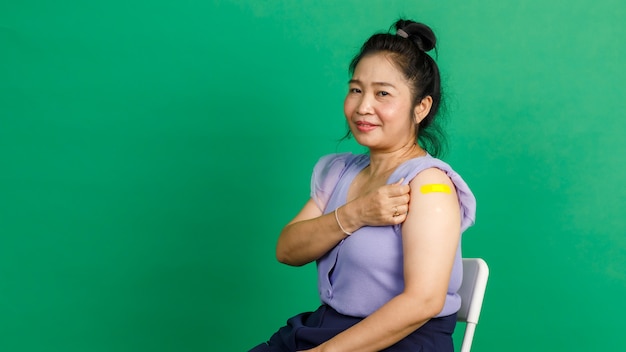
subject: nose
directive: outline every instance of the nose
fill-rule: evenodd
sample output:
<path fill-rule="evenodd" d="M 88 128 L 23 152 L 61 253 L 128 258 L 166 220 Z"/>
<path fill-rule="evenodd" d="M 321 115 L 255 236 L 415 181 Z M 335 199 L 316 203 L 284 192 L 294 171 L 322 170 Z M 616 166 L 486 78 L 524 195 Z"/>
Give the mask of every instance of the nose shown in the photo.
<path fill-rule="evenodd" d="M 356 113 L 360 115 L 365 115 L 370 114 L 373 112 L 373 108 L 371 100 L 367 95 L 363 95 L 360 100 L 357 106 Z"/>

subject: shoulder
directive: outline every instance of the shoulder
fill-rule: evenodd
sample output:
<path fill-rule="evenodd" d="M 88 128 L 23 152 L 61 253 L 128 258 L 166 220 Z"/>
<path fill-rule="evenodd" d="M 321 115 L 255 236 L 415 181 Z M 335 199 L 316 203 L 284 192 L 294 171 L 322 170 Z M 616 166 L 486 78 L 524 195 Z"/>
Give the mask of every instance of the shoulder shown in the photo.
<path fill-rule="evenodd" d="M 450 178 L 452 174 L 455 174 L 451 167 L 446 163 L 429 155 L 412 159 L 406 161 L 399 166 L 390 177 L 390 183 L 394 183 L 403 178 L 405 179 L 405 183 L 407 183 L 419 176 L 420 179 L 424 178 L 443 177 L 447 174 Z"/>
<path fill-rule="evenodd" d="M 345 166 L 346 165 L 355 159 L 363 156 L 361 155 L 357 155 L 350 153 L 333 153 L 320 157 L 316 164 L 315 163 L 315 168 L 321 169 L 331 167 Z"/>
<path fill-rule="evenodd" d="M 413 185 L 425 184 L 429 183 L 445 184 L 454 187 L 454 184 L 447 172 L 437 167 L 433 166 L 422 170 L 418 173 L 415 176 L 410 182 Z"/>
<path fill-rule="evenodd" d="M 329 154 L 321 157 L 317 162 L 314 167 L 313 172 L 314 176 L 320 178 L 324 179 L 331 175 L 337 175 L 343 172 L 347 167 L 356 162 L 363 160 L 364 155 L 357 155 L 350 153 L 338 153 L 334 154 Z"/>
<path fill-rule="evenodd" d="M 405 178 L 405 183 L 410 183 L 412 190 L 414 190 L 416 195 L 426 195 L 430 193 L 434 193 L 441 192 L 442 187 L 436 185 L 444 185 L 449 187 L 450 194 L 456 197 L 461 206 L 462 216 L 462 226 L 464 230 L 475 222 L 476 204 L 476 200 L 470 188 L 464 180 L 450 165 L 443 161 L 429 155 L 425 157 L 409 160 L 400 167 L 397 174 L 392 182 L 396 182 L 401 178 Z"/>
<path fill-rule="evenodd" d="M 411 192 L 411 197 L 420 197 L 427 196 L 431 194 L 440 194 L 444 196 L 448 196 L 454 198 L 458 198 L 457 190 L 455 184 L 448 174 L 445 171 L 435 167 L 431 167 L 423 170 L 414 177 L 410 182 L 411 189 L 416 191 Z"/>
<path fill-rule="evenodd" d="M 311 197 L 323 212 L 335 188 L 348 168 L 356 162 L 363 162 L 363 155 L 355 155 L 351 153 L 343 153 L 339 154 L 331 154 L 321 157 L 314 166 L 313 173 L 311 179 Z"/>
<path fill-rule="evenodd" d="M 439 181 L 446 180 L 450 181 L 450 178 L 445 170 L 435 166 L 430 167 L 426 168 L 421 171 L 416 175 L 414 179 L 419 179 L 427 181 L 432 180 L 437 180 Z"/>

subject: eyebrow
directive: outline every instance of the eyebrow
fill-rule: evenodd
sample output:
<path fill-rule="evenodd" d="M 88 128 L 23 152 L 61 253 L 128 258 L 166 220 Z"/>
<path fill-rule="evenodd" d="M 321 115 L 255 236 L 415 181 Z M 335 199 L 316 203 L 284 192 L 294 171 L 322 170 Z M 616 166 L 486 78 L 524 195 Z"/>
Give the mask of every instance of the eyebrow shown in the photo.
<path fill-rule="evenodd" d="M 372 85 L 377 86 L 382 86 L 395 88 L 396 87 L 392 84 L 387 82 L 372 82 Z M 351 84 L 352 83 L 361 84 L 361 85 L 363 84 L 360 80 L 356 79 L 352 79 L 347 83 Z"/>

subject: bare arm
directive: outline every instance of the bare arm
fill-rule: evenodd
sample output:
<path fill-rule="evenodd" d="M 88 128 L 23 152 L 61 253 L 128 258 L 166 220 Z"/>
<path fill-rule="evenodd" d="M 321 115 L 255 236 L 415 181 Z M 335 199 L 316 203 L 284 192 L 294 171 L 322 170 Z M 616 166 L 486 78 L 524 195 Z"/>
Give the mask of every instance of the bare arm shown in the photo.
<path fill-rule="evenodd" d="M 360 351 L 378 351 L 392 345 L 414 331 L 440 312 L 443 308 L 460 234 L 460 213 L 458 200 L 452 182 L 443 172 L 437 169 L 429 169 L 422 172 L 410 183 L 412 191 L 408 217 L 404 223 L 402 232 L 403 240 L 405 290 L 362 321 L 325 343 L 309 351 Z M 446 184 L 451 188 L 451 193 L 436 193 L 422 194 L 419 189 L 422 185 L 431 183 Z"/>
<path fill-rule="evenodd" d="M 317 259 L 332 248 L 346 236 L 337 223 L 333 212 L 322 216 L 322 212 L 311 198 L 291 222 L 288 223 L 282 230 L 277 243 L 276 252 L 277 259 L 281 262 L 286 264 L 298 266 L 306 264 Z"/>
<path fill-rule="evenodd" d="M 306 264 L 319 258 L 347 236 L 340 228 L 334 213 L 323 215 L 313 200 L 309 199 L 300 212 L 282 230 L 277 243 L 276 252 L 277 259 L 283 263 L 298 266 Z M 382 186 L 375 191 L 364 195 L 351 201 L 337 209 L 337 217 L 346 231 L 353 232 L 365 225 L 375 226 L 399 224 L 405 220 L 409 199 L 410 187 L 399 182 L 395 184 Z M 393 209 L 397 208 L 401 215 L 393 217 Z"/>

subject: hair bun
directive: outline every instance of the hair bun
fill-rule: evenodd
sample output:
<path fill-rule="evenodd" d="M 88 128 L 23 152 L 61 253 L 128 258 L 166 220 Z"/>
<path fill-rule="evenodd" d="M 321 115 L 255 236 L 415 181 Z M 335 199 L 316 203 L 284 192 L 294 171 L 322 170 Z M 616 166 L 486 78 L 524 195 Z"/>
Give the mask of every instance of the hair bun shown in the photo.
<path fill-rule="evenodd" d="M 410 20 L 400 20 L 395 23 L 396 31 L 400 30 L 407 34 L 409 39 L 415 43 L 421 51 L 427 52 L 435 48 L 436 42 L 436 38 L 434 33 L 429 26 L 422 23 L 415 22 Z"/>

